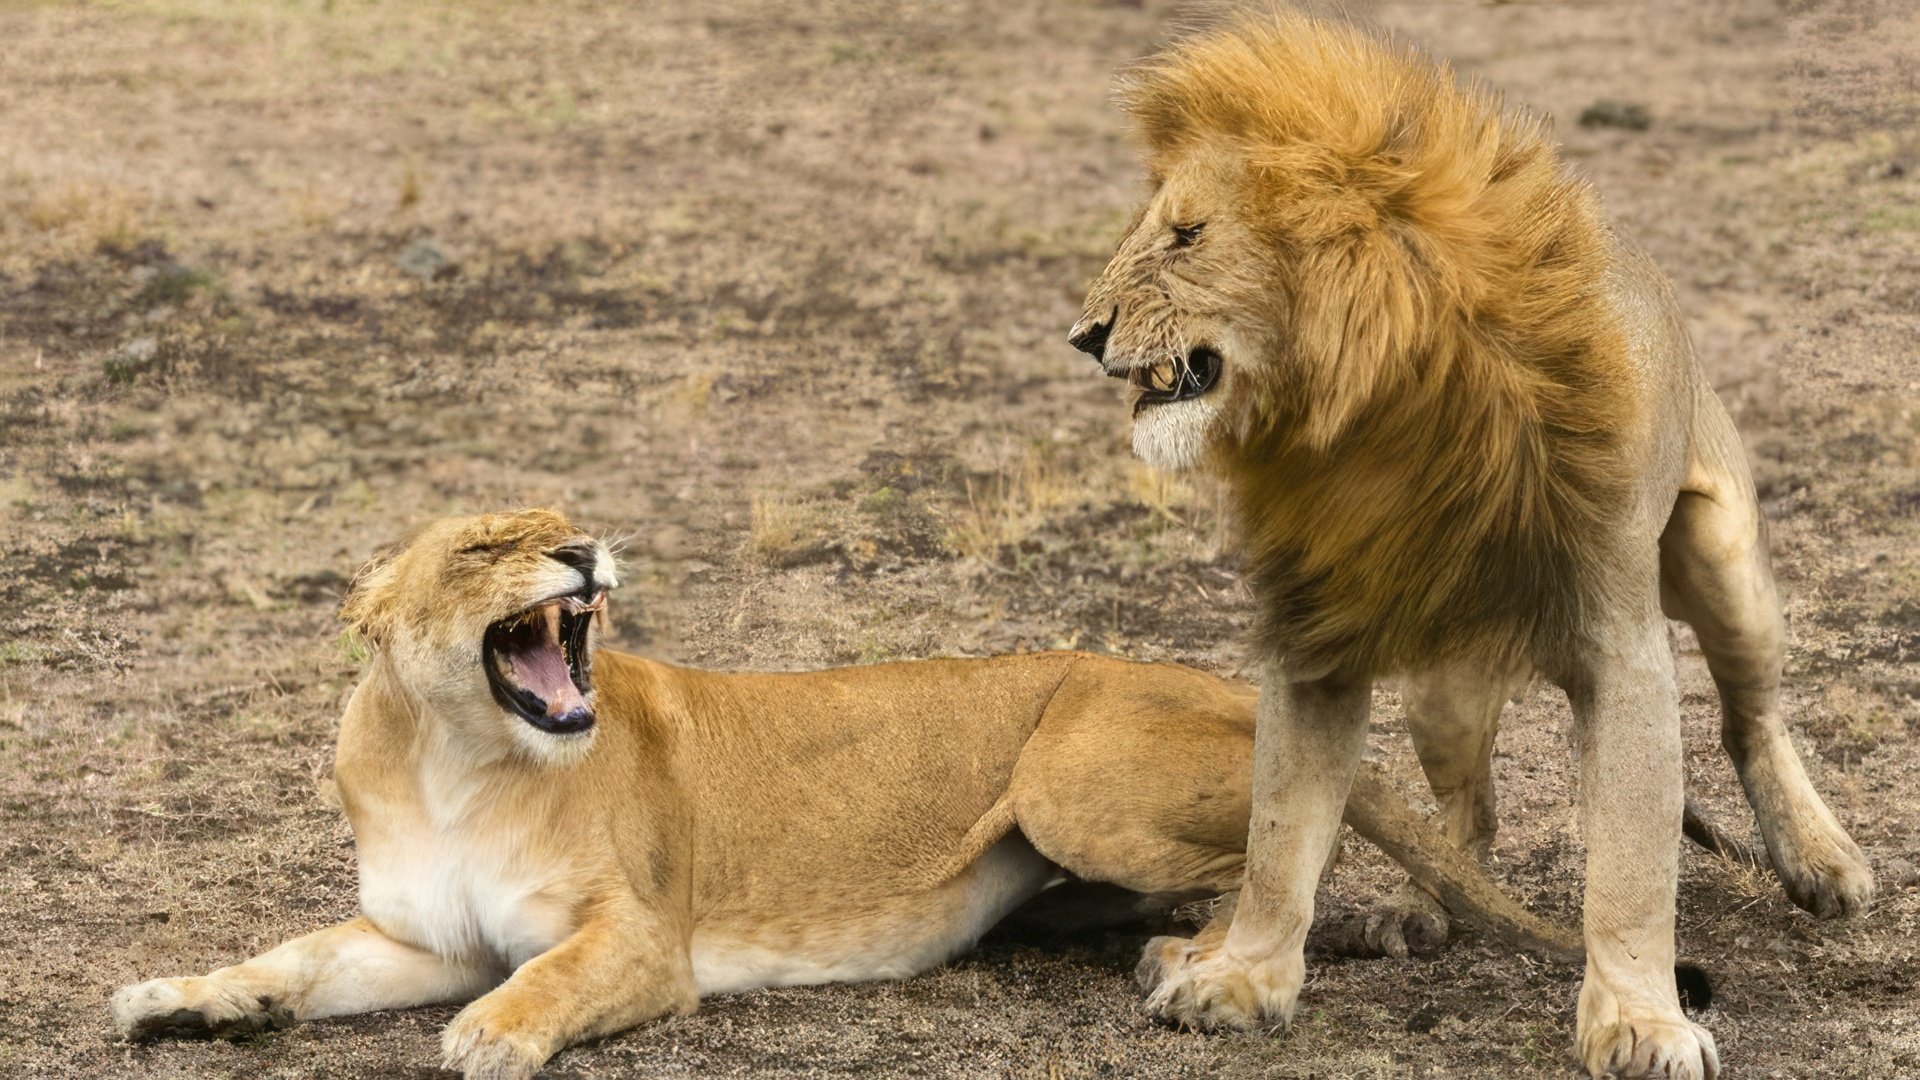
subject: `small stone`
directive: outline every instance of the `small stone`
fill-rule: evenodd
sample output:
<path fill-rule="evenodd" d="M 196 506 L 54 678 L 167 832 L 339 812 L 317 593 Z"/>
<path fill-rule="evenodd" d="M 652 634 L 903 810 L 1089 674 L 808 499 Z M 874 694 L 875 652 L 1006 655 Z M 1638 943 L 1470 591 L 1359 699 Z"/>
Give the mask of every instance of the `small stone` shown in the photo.
<path fill-rule="evenodd" d="M 395 257 L 395 264 L 400 270 L 423 281 L 433 281 L 455 276 L 458 272 L 457 263 L 433 240 L 421 237 L 408 245 Z"/>
<path fill-rule="evenodd" d="M 1651 124 L 1651 114 L 1643 104 L 1612 99 L 1600 99 L 1586 108 L 1579 117 L 1578 123 L 1583 127 L 1596 127 L 1605 126 L 1637 131 L 1647 130 Z"/>
<path fill-rule="evenodd" d="M 153 361 L 158 354 L 159 346 L 157 338 L 150 336 L 143 336 L 126 343 L 121 350 L 121 356 L 130 363 L 137 365 L 144 365 Z"/>

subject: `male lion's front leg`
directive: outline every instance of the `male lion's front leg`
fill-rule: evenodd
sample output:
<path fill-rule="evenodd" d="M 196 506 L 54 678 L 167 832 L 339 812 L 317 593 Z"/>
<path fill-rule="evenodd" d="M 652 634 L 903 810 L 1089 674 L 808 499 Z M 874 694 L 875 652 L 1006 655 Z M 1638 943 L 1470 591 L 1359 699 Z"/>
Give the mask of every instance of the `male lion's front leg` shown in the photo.
<path fill-rule="evenodd" d="M 557 946 L 525 963 L 507 981 L 463 1010 L 449 1025 L 442 1038 L 443 1065 L 476 1080 L 516 1080 L 531 1076 L 554 1054 L 573 1042 L 610 1034 L 665 1014 L 693 1012 L 697 998 L 684 930 L 632 900 L 609 903 Z"/>
<path fill-rule="evenodd" d="M 131 1040 L 166 1035 L 239 1037 L 309 1019 L 471 998 L 497 981 L 501 973 L 484 965 L 451 961 L 389 937 L 364 918 L 359 918 L 291 940 L 252 960 L 197 977 L 155 979 L 122 989 L 111 1000 L 111 1011 L 120 1034 Z"/>
<path fill-rule="evenodd" d="M 1597 647 L 1567 688 L 1577 722 L 1583 827 L 1587 848 L 1584 925 L 1587 966 L 1578 1006 L 1577 1039 L 1580 1056 L 1593 1076 L 1711 1078 L 1718 1074 L 1717 1050 L 1709 1033 L 1682 1014 L 1673 977 L 1678 851 L 1684 794 L 1678 704 L 1664 621 L 1651 611 L 1641 625 L 1625 627 Z"/>
<path fill-rule="evenodd" d="M 1346 797 L 1364 744 L 1370 686 L 1364 682 L 1291 682 L 1275 667 L 1263 685 L 1255 732 L 1253 790 L 1245 882 L 1225 935 L 1204 934 L 1182 948 L 1166 939 L 1155 939 L 1153 964 L 1143 964 L 1150 1011 L 1169 1021 L 1201 1029 L 1225 1029 L 1289 1023 L 1304 976 L 1304 941 L 1312 919 L 1316 886 L 1336 838 Z"/>

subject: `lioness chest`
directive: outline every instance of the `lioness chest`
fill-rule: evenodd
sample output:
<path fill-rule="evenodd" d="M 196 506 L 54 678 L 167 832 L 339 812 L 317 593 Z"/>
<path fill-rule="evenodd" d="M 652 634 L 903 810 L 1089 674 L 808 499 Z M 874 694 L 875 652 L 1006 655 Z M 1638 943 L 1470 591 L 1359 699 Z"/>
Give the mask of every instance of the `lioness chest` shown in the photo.
<path fill-rule="evenodd" d="M 578 870 L 545 842 L 536 823 L 487 809 L 450 814 L 430 804 L 379 806 L 376 802 L 354 816 L 359 844 L 359 893 L 363 913 L 390 936 L 445 957 L 487 961 L 512 969 L 553 947 L 573 932 L 583 897 Z"/>

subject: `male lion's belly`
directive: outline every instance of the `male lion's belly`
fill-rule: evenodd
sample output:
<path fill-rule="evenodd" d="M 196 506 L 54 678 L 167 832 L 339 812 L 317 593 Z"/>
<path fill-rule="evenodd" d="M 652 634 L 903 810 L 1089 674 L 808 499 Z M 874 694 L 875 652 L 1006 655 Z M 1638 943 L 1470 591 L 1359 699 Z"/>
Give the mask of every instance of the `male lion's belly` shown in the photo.
<path fill-rule="evenodd" d="M 360 894 L 362 912 L 391 937 L 449 958 L 493 961 L 511 970 L 551 948 L 573 932 L 577 895 L 555 867 L 524 858 L 525 849 L 501 840 L 482 844 L 451 844 L 449 838 L 420 836 L 360 853 Z"/>

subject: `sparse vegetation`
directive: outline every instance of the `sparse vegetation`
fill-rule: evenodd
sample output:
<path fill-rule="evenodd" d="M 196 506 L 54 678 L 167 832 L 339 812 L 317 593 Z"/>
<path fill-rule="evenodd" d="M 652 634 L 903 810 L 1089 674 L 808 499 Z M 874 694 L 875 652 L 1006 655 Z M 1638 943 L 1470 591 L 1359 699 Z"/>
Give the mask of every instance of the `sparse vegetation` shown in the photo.
<path fill-rule="evenodd" d="M 34 663 L 40 658 L 43 650 L 32 642 L 18 641 L 0 642 L 0 664 L 9 665 Z"/>
<path fill-rule="evenodd" d="M 219 295 L 222 291 L 212 273 L 202 268 L 182 266 L 177 264 L 165 264 L 154 269 L 134 299 L 134 306 L 141 308 L 149 308 L 157 305 L 181 303 L 200 293 Z"/>
<path fill-rule="evenodd" d="M 206 969 L 354 912 L 353 847 L 328 783 L 333 729 L 368 650 L 333 615 L 354 568 L 420 518 L 552 503 L 587 525 L 633 533 L 607 627 L 615 645 L 672 662 L 766 670 L 1069 646 L 1238 673 L 1252 617 L 1211 487 L 1132 464 L 1118 388 L 1062 342 L 1083 286 L 1110 252 L 1143 180 L 1105 91 L 1114 71 L 1170 32 L 1166 4 L 663 5 L 641 18 L 590 6 L 135 0 L 0 6 L 0 752 L 0 1077 L 400 1074 L 433 1066 L 445 1008 L 318 1024 L 248 1042 L 119 1046 L 106 1038 L 104 995 L 135 975 Z M 1905 32 L 1889 0 L 1849 5 L 1844 34 L 1811 8 L 1786 32 L 1763 0 L 1563 6 L 1543 20 L 1503 7 L 1389 3 L 1360 9 L 1525 101 L 1565 109 L 1557 128 L 1611 208 L 1676 280 L 1693 335 L 1767 482 L 1775 555 L 1791 614 L 1787 714 L 1819 788 L 1881 866 L 1920 849 L 1915 658 L 1920 655 L 1920 432 L 1911 353 L 1920 336 L 1920 179 Z M 599 1076 L 853 1072 L 1031 1076 L 1566 1075 L 1576 969 L 1526 962 L 1468 936 L 1438 955 L 1404 961 L 1317 958 L 1298 1026 L 1285 1037 L 1200 1037 L 1147 1025 L 1127 975 L 1143 935 L 1013 932 L 950 967 L 908 983 L 786 990 L 706 1002 L 698 1014 L 566 1053 L 555 1068 Z M 1875 912 L 1843 927 L 1806 920 L 1769 878 L 1690 853 L 1682 860 L 1681 955 L 1712 970 L 1724 1011 L 1713 1023 L 1731 1075 L 1902 1076 L 1920 1069 L 1909 1028 L 1920 891 L 1885 874 Z M 1581 854 L 1559 695 L 1535 693 L 1501 730 L 1498 876 L 1560 922 L 1574 919 Z M 1724 822 L 1748 820 L 1717 745 L 1714 692 L 1684 632 L 1678 668 L 1694 787 Z M 1353 915 L 1399 877 L 1354 841 L 1321 896 L 1329 916 Z M 1392 695 L 1380 693 L 1373 746 L 1409 793 L 1425 793 Z M 1628 90 L 1656 119 L 1646 135 L 1577 126 L 1578 108 Z M 398 262 L 424 240 L 441 258 Z"/>
<path fill-rule="evenodd" d="M 1074 487 L 1074 479 L 1057 462 L 1055 449 L 1044 442 L 1026 446 L 1005 468 L 978 482 L 969 477 L 964 482 L 964 500 L 951 509 L 946 538 L 947 546 L 964 558 L 987 561 L 1004 547 L 1021 543 L 1051 519 L 1053 513 L 1077 497 L 1084 498 L 1087 493 Z"/>
<path fill-rule="evenodd" d="M 149 234 L 147 224 L 152 214 L 152 204 L 128 186 L 92 178 L 73 178 L 35 186 L 29 180 L 23 218 L 29 228 L 43 234 L 35 245 L 69 258 L 81 257 L 101 250 L 130 251 Z"/>
<path fill-rule="evenodd" d="M 337 638 L 338 653 L 341 663 L 358 670 L 371 656 L 371 649 L 364 637 L 349 627 L 341 631 Z"/>
<path fill-rule="evenodd" d="M 884 517 L 896 511 L 904 503 L 904 498 L 898 490 L 890 486 L 883 485 L 867 494 L 860 502 L 859 509 L 863 513 L 880 517 Z"/>
<path fill-rule="evenodd" d="M 776 496 L 761 494 L 753 498 L 749 549 L 757 560 L 768 565 L 778 567 L 786 565 L 809 550 L 819 540 L 818 513 L 811 507 Z"/>

